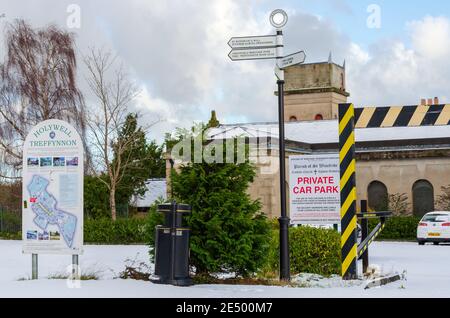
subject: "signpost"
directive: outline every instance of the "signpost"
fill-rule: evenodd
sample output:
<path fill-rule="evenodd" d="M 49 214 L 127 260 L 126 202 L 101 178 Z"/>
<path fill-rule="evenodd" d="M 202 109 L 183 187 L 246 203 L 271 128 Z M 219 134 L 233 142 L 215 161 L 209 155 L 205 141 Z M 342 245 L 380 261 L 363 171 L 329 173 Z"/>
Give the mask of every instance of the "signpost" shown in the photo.
<path fill-rule="evenodd" d="M 259 36 L 239 37 L 235 37 L 231 38 L 228 44 L 232 49 L 242 49 L 251 47 L 254 48 L 268 47 L 272 47 L 277 45 L 276 38 L 276 36 L 272 35 L 269 35 L 265 36 Z"/>
<path fill-rule="evenodd" d="M 339 154 L 326 154 L 322 155 L 313 155 L 289 156 L 289 170 L 290 180 L 289 184 L 290 198 L 290 215 L 292 224 L 306 224 L 325 225 L 338 224 L 340 221 L 340 177 Z"/>
<path fill-rule="evenodd" d="M 278 65 L 277 65 L 280 69 L 284 69 L 291 66 L 300 64 L 304 63 L 305 59 L 306 59 L 306 55 L 303 50 L 298 52 L 287 56 L 286 56 L 278 61 Z"/>
<path fill-rule="evenodd" d="M 23 158 L 22 219 L 23 253 L 32 254 L 32 279 L 38 279 L 38 254 L 67 254 L 72 255 L 73 265 L 78 266 L 78 255 L 82 253 L 83 247 L 83 201 L 84 151 L 82 141 L 76 130 L 70 124 L 60 120 L 46 120 L 32 128 L 25 140 L 23 151 Z"/>
<path fill-rule="evenodd" d="M 270 18 L 270 23 L 276 30 L 276 35 L 244 37 L 232 37 L 228 43 L 232 49 L 228 56 L 233 61 L 251 60 L 260 59 L 274 59 L 278 61 L 275 64 L 275 74 L 277 78 L 278 94 L 279 137 L 280 187 L 280 193 L 281 217 L 279 218 L 280 228 L 280 280 L 290 280 L 290 270 L 289 251 L 288 230 L 290 222 L 286 209 L 286 190 L 285 186 L 286 180 L 285 146 L 284 111 L 284 68 L 303 63 L 305 59 L 305 52 L 299 52 L 285 57 L 283 53 L 283 34 L 282 29 L 286 24 L 288 20 L 287 13 L 280 9 L 272 11 Z"/>
<path fill-rule="evenodd" d="M 264 59 L 275 59 L 277 56 L 277 50 L 276 46 L 271 48 L 256 48 L 244 49 L 232 50 L 229 54 L 230 59 L 233 61 L 247 60 Z"/>

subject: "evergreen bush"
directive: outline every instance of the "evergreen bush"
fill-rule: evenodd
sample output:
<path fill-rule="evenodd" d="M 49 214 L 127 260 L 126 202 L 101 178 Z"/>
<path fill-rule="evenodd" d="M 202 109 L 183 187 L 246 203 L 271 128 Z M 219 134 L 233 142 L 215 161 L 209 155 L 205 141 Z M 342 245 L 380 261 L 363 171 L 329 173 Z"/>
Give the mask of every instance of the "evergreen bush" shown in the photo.
<path fill-rule="evenodd" d="M 171 178 L 173 183 L 174 194 L 178 202 L 192 205 L 192 215 L 187 218 L 191 231 L 191 247 L 190 262 L 195 268 L 197 274 L 206 274 L 218 272 L 232 272 L 239 276 L 248 276 L 256 272 L 266 261 L 270 239 L 270 225 L 265 216 L 260 212 L 261 206 L 260 201 L 253 201 L 247 192 L 248 187 L 255 177 L 255 167 L 247 161 L 239 164 L 227 163 L 203 163 L 191 163 L 181 167 L 179 173 L 173 173 Z"/>

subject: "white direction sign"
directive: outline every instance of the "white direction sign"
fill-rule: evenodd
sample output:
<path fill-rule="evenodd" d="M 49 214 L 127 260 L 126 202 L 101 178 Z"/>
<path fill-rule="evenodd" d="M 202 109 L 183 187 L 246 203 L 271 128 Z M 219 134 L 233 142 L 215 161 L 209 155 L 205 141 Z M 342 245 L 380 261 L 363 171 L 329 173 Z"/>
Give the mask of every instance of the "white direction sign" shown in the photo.
<path fill-rule="evenodd" d="M 232 49 L 256 48 L 258 48 L 276 46 L 277 44 L 277 36 L 275 35 L 269 35 L 267 36 L 257 36 L 239 37 L 235 37 L 231 38 L 228 44 Z"/>
<path fill-rule="evenodd" d="M 275 59 L 277 56 L 277 48 L 275 47 L 273 48 L 260 48 L 246 49 L 242 49 L 232 50 L 228 55 L 232 61 L 246 60 L 267 59 Z"/>
<path fill-rule="evenodd" d="M 287 67 L 299 64 L 301 64 L 305 61 L 306 57 L 306 54 L 303 52 L 305 51 L 299 51 L 299 52 L 289 55 L 278 60 L 278 67 L 281 69 L 287 68 Z"/>
<path fill-rule="evenodd" d="M 84 172 L 83 168 L 84 154 L 83 144 L 79 134 L 70 124 L 60 120 L 46 120 L 33 127 L 26 138 L 23 149 L 23 161 L 22 218 L 23 252 L 37 254 L 81 254 L 83 246 L 83 178 Z"/>
<path fill-rule="evenodd" d="M 327 154 L 323 155 L 313 155 L 289 156 L 289 186 L 290 216 L 292 224 L 308 224 L 327 225 L 340 223 L 340 177 L 339 154 Z"/>

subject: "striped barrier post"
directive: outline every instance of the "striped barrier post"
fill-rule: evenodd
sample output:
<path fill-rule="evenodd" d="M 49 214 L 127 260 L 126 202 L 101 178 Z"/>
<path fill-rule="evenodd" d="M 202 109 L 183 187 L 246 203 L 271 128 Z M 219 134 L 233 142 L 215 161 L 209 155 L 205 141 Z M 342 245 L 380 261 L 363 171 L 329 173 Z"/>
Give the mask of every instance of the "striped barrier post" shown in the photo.
<path fill-rule="evenodd" d="M 354 108 L 353 104 L 339 104 L 339 134 L 341 209 L 341 246 L 342 268 L 342 277 L 347 280 L 357 278 L 357 259 L 361 258 L 375 238 L 379 235 L 385 226 L 385 217 L 381 217 L 382 221 L 366 239 L 357 247 L 356 187 L 355 172 L 356 165 L 355 150 L 355 128 L 409 127 L 450 125 L 450 105 L 433 105 L 377 107 Z"/>
<path fill-rule="evenodd" d="M 357 278 L 357 235 L 356 198 L 356 191 L 355 170 L 356 166 L 355 151 L 355 140 L 354 129 L 355 121 L 353 104 L 339 104 L 339 141 L 340 157 L 340 179 L 341 201 L 341 207 L 340 211 L 341 217 L 341 246 L 342 268 L 342 275 L 343 279 L 348 280 Z"/>
<path fill-rule="evenodd" d="M 384 222 L 378 224 L 373 231 L 370 236 L 370 238 L 364 241 L 358 246 L 358 250 L 357 255 L 358 253 L 358 259 L 361 258 L 362 258 L 363 254 L 367 251 L 369 246 L 377 237 L 382 231 L 385 227 L 385 223 Z"/>

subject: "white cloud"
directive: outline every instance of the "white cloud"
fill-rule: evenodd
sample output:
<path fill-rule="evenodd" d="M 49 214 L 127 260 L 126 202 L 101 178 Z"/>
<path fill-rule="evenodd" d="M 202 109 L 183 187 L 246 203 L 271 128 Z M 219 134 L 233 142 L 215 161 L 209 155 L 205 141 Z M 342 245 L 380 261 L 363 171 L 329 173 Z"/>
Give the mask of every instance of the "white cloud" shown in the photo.
<path fill-rule="evenodd" d="M 450 52 L 450 22 L 447 18 L 428 16 L 420 20 L 411 22 L 407 24 L 409 32 L 411 47 L 398 40 L 384 40 L 376 43 L 366 52 L 353 44 L 349 54 L 348 85 L 354 103 L 362 106 L 367 105 L 384 105 L 417 104 L 421 98 L 431 98 L 437 96 L 444 102 L 450 102 L 444 99 L 448 96 L 450 61 L 447 56 Z"/>
<path fill-rule="evenodd" d="M 426 58 L 433 59 L 438 59 L 447 58 L 450 53 L 450 21 L 445 17 L 437 17 L 427 16 L 422 20 L 418 21 L 414 21 L 408 24 L 408 28 L 412 31 L 412 40 L 414 48 L 417 52 L 419 54 Z"/>
<path fill-rule="evenodd" d="M 172 1 L 146 0 L 112 1 L 102 0 L 92 1 L 80 0 L 81 14 L 81 29 L 75 29 L 79 54 L 86 54 L 89 46 L 99 46 L 111 49 L 128 68 L 143 92 L 134 106 L 144 114 L 149 121 L 154 117 L 161 117 L 165 120 L 154 128 L 153 137 L 159 138 L 177 126 L 189 127 L 194 120 L 207 120 L 212 109 L 216 109 L 220 122 L 248 121 L 277 121 L 277 100 L 273 93 L 276 89 L 273 71 L 273 61 L 243 62 L 231 62 L 227 55 L 230 49 L 227 44 L 230 37 L 238 36 L 271 34 L 273 30 L 268 22 L 269 13 L 259 8 L 260 1 L 220 0 Z M 305 49 L 308 63 L 326 61 L 331 50 L 335 62 L 342 64 L 343 60 L 347 60 L 347 82 L 352 101 L 360 105 L 375 105 L 417 103 L 420 97 L 448 96 L 450 62 L 447 57 L 450 52 L 450 21 L 444 17 L 428 17 L 409 23 L 407 27 L 411 41 L 411 46 L 397 40 L 385 40 L 375 43 L 366 51 L 345 34 L 339 33 L 333 21 L 294 9 L 286 8 L 290 19 L 285 31 L 286 54 Z M 6 13 L 9 21 L 16 17 L 22 17 L 30 21 L 33 25 L 40 26 L 53 22 L 64 28 L 67 16 L 66 8 L 73 0 L 61 0 L 21 1 L 7 0 Z M 331 0 L 332 4 L 352 15 L 342 0 Z M 80 75 L 80 86 L 86 91 L 84 79 Z M 80 72 L 83 73 L 83 66 L 79 60 Z"/>

